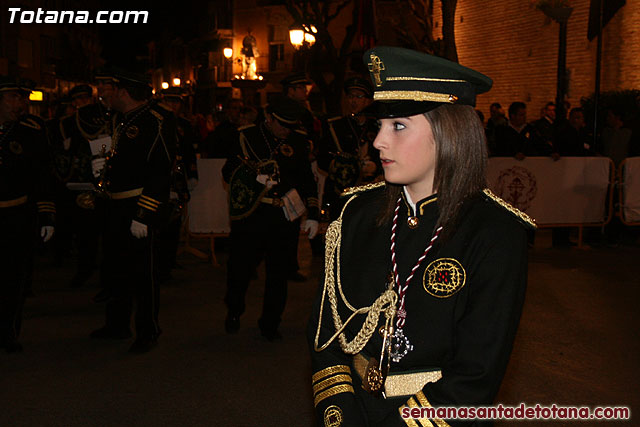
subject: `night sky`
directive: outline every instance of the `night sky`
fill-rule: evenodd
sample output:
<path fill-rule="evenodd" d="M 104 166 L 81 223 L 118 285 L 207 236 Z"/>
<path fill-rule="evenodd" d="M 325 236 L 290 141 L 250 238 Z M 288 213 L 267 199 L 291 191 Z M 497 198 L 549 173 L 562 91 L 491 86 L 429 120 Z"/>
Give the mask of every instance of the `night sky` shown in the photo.
<path fill-rule="evenodd" d="M 188 40 L 196 35 L 195 17 L 202 13 L 203 2 L 186 1 L 174 2 L 170 4 L 147 0 L 137 1 L 108 1 L 102 0 L 101 10 L 149 10 L 148 24 L 109 24 L 100 26 L 100 31 L 103 47 L 102 55 L 109 65 L 114 65 L 122 67 L 130 66 L 134 62 L 137 55 L 147 55 L 147 42 L 155 39 L 163 38 L 163 33 L 167 33 L 170 40 L 176 37 L 181 37 Z"/>

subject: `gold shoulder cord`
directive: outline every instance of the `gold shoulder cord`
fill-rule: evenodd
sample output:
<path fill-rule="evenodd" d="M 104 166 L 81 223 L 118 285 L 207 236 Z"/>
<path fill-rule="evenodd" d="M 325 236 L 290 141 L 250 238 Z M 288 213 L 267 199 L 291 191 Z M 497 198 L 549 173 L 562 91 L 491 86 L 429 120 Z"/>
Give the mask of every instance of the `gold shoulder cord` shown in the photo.
<path fill-rule="evenodd" d="M 314 351 L 319 352 L 325 350 L 337 337 L 343 351 L 348 354 L 357 354 L 363 349 L 376 329 L 381 312 L 385 314 L 385 322 L 390 325 L 396 313 L 397 294 L 391 289 L 386 290 L 383 294 L 379 296 L 371 306 L 355 309 L 347 300 L 341 287 L 340 260 L 342 217 L 349 203 L 358 196 L 354 195 L 347 202 L 343 208 L 340 217 L 335 221 L 331 223 L 326 233 L 325 266 L 325 279 L 314 346 Z M 336 331 L 330 339 L 320 347 L 319 340 L 326 294 L 328 296 Z M 355 316 L 367 313 L 366 319 L 361 329 L 349 343 L 343 331 Z M 344 324 L 338 313 L 338 303 L 336 293 L 336 277 L 337 285 L 342 301 L 353 312 Z M 334 272 L 334 262 L 337 268 Z"/>

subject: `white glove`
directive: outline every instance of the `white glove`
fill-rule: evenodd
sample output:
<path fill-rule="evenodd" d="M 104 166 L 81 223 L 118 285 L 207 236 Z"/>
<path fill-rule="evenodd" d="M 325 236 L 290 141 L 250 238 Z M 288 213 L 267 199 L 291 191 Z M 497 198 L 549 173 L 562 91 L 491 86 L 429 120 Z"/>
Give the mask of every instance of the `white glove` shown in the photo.
<path fill-rule="evenodd" d="M 269 179 L 269 175 L 265 174 L 260 174 L 256 176 L 256 181 L 266 186 L 268 188 L 266 189 L 271 189 L 278 182 Z"/>
<path fill-rule="evenodd" d="M 42 226 L 40 232 L 40 234 L 43 240 L 43 242 L 46 242 L 50 240 L 54 233 L 54 227 L 52 226 Z"/>
<path fill-rule="evenodd" d="M 189 192 L 192 192 L 198 184 L 198 179 L 194 178 L 190 178 L 187 182 L 187 188 Z"/>
<path fill-rule="evenodd" d="M 91 164 L 92 166 L 92 170 L 93 176 L 97 178 L 101 173 L 106 164 L 106 160 L 104 157 L 100 157 L 92 160 Z"/>
<path fill-rule="evenodd" d="M 135 220 L 132 220 L 131 226 L 130 229 L 132 235 L 138 239 L 147 237 L 148 233 L 148 226 Z"/>
<path fill-rule="evenodd" d="M 307 219 L 304 223 L 301 228 L 303 231 L 308 232 L 308 239 L 312 239 L 317 235 L 318 231 L 319 225 L 318 221 L 315 220 Z"/>

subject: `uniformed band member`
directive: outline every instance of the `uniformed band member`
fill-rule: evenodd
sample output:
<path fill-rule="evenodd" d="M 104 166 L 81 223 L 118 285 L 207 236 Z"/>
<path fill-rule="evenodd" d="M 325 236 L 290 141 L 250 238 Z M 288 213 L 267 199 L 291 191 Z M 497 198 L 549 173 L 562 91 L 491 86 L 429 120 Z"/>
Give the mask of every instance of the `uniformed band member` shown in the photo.
<path fill-rule="evenodd" d="M 224 180 L 229 183 L 230 215 L 231 220 L 230 247 L 227 274 L 227 293 L 225 299 L 228 310 L 225 326 L 227 333 L 236 333 L 239 328 L 239 320 L 245 309 L 245 296 L 253 270 L 264 253 L 266 268 L 266 277 L 263 310 L 259 323 L 262 335 L 270 341 L 282 338 L 278 330 L 287 297 L 287 268 L 288 257 L 286 250 L 290 236 L 290 222 L 298 218 L 306 210 L 307 218 L 302 228 L 313 238 L 318 230 L 318 210 L 317 191 L 309 161 L 309 146 L 304 132 L 298 131 L 300 108 L 295 102 L 285 97 L 273 100 L 265 109 L 265 122 L 240 128 L 239 142 L 222 169 Z"/>
<path fill-rule="evenodd" d="M 25 89 L 21 87 L 15 79 L 2 76 L 0 80 L 0 287 L 0 346 L 8 352 L 22 351 L 22 347 L 18 341 L 24 302 L 24 286 L 32 244 L 33 230 L 37 221 L 43 241 L 48 241 L 53 234 L 55 209 L 50 186 L 51 176 L 47 140 L 45 130 L 39 122 L 23 115 L 23 100 Z"/>
<path fill-rule="evenodd" d="M 307 139 L 311 142 L 310 153 L 312 158 L 314 157 L 317 145 L 321 136 L 321 121 L 311 112 L 308 100 L 308 87 L 313 83 L 307 77 L 305 73 L 294 73 L 288 75 L 280 82 L 282 86 L 284 95 L 288 98 L 295 101 L 301 108 L 301 123 L 307 135 Z M 299 272 L 298 254 L 299 238 L 299 222 L 292 223 L 289 229 L 291 233 L 287 250 L 289 255 L 288 272 L 287 276 L 289 280 L 297 282 L 304 282 L 307 277 Z"/>
<path fill-rule="evenodd" d="M 184 103 L 184 94 L 180 88 L 170 88 L 162 91 L 162 105 L 176 115 L 177 145 L 176 159 L 173 169 L 170 196 L 170 203 L 174 208 L 168 225 L 160 230 L 158 237 L 158 277 L 160 281 L 171 279 L 171 270 L 176 267 L 176 258 L 184 209 L 190 198 L 190 194 L 196 186 L 198 182 L 196 151 L 198 144 L 197 136 L 190 122 L 181 115 Z"/>
<path fill-rule="evenodd" d="M 322 201 L 323 209 L 328 210 L 330 219 L 335 220 L 339 216 L 341 208 L 340 202 L 340 196 L 345 189 L 382 179 L 382 168 L 379 157 L 379 153 L 372 145 L 378 131 L 378 126 L 375 118 L 361 114 L 366 107 L 371 104 L 373 96 L 373 88 L 369 80 L 358 77 L 353 77 L 346 80 L 344 84 L 344 89 L 347 99 L 347 116 L 329 118 L 318 152 L 318 166 L 327 176 L 324 187 L 324 192 Z"/>
<path fill-rule="evenodd" d="M 106 106 L 118 112 L 108 157 L 93 159 L 92 164 L 94 174 L 98 179 L 97 186 L 100 192 L 107 200 L 105 230 L 105 266 L 109 269 L 108 286 L 111 297 L 106 306 L 106 326 L 92 332 L 91 337 L 121 339 L 131 337 L 130 322 L 133 301 L 136 305 L 135 323 L 136 339 L 129 352 L 147 352 L 154 346 L 161 331 L 158 324 L 159 291 L 157 282 L 154 278 L 153 254 L 155 233 L 158 227 L 162 226 L 164 207 L 169 197 L 172 164 L 175 158 L 176 142 L 175 118 L 173 113 L 149 101 L 151 89 L 144 76 L 121 72 L 116 72 L 99 77 L 99 94 Z"/>
<path fill-rule="evenodd" d="M 60 252 L 64 245 L 70 246 L 71 241 L 74 236 L 78 255 L 77 271 L 71 282 L 72 287 L 82 286 L 91 276 L 97 267 L 98 248 L 103 208 L 102 200 L 96 200 L 95 195 L 90 189 L 93 179 L 91 163 L 92 155 L 89 142 L 111 134 L 111 120 L 105 107 L 99 103 L 93 103 L 93 88 L 88 85 L 77 85 L 70 90 L 69 94 L 72 104 L 76 110 L 71 114 L 50 122 L 50 130 L 52 145 L 52 154 L 57 187 L 56 191 L 58 204 L 59 217 L 63 222 L 58 222 L 57 240 L 66 235 L 56 249 Z"/>
<path fill-rule="evenodd" d="M 280 82 L 282 86 L 284 95 L 300 104 L 302 108 L 301 113 L 301 123 L 308 135 L 315 143 L 320 135 L 321 127 L 321 123 L 310 110 L 308 99 L 308 86 L 313 83 L 308 79 L 305 73 L 294 73 L 287 76 Z"/>
<path fill-rule="evenodd" d="M 375 86 L 373 111 L 382 124 L 373 145 L 379 150 L 386 181 L 346 191 L 347 201 L 339 219 L 331 224 L 326 236 L 325 283 L 316 301 L 308 332 L 312 358 L 314 403 L 321 423 L 326 426 L 467 426 L 469 421 L 402 418 L 412 407 L 489 406 L 498 391 L 511 351 L 524 300 L 527 275 L 527 232 L 535 227 L 533 221 L 486 190 L 485 166 L 487 156 L 483 129 L 473 108 L 476 94 L 488 91 L 493 81 L 482 74 L 443 59 L 401 48 L 379 47 L 367 51 L 363 57 Z"/>

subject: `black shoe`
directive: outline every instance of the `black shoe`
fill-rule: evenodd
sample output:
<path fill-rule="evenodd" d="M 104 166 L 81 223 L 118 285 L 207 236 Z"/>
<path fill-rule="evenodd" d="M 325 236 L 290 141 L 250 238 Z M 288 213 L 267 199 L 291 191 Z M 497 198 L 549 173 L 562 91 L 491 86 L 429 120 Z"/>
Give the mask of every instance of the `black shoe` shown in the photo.
<path fill-rule="evenodd" d="M 93 331 L 90 335 L 90 338 L 95 339 L 116 339 L 114 340 L 122 339 L 126 339 L 131 338 L 132 334 L 130 330 L 126 329 L 118 330 L 120 329 L 114 329 L 106 326 Z"/>
<path fill-rule="evenodd" d="M 9 353 L 19 353 L 23 351 L 23 347 L 22 346 L 18 341 L 14 339 L 10 339 L 10 340 L 5 341 L 2 346 L 8 354 Z"/>
<path fill-rule="evenodd" d="M 297 272 L 290 273 L 287 278 L 289 280 L 295 282 L 305 282 L 307 279 L 307 277 L 296 271 Z"/>
<path fill-rule="evenodd" d="M 233 316 L 230 314 L 228 314 L 225 321 L 225 329 L 226 333 L 231 334 L 235 334 L 239 331 L 240 323 L 239 316 Z"/>
<path fill-rule="evenodd" d="M 153 349 L 157 344 L 157 339 L 151 338 L 143 338 L 141 339 L 136 339 L 127 352 L 131 353 L 138 354 L 146 353 Z"/>
<path fill-rule="evenodd" d="M 266 338 L 269 342 L 274 342 L 280 340 L 282 340 L 282 336 L 278 331 L 277 329 L 261 329 L 261 335 Z"/>

